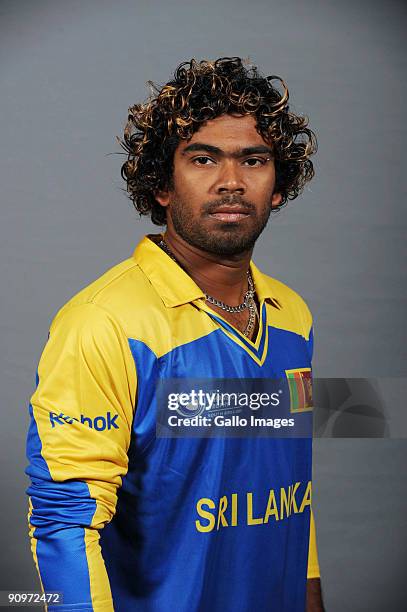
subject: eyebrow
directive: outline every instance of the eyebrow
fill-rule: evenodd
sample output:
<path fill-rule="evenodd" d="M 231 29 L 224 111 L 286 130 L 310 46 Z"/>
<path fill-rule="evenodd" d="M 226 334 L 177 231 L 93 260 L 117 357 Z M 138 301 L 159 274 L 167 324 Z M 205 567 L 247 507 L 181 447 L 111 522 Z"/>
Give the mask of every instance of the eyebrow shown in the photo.
<path fill-rule="evenodd" d="M 196 142 L 189 145 L 185 147 L 181 153 L 183 156 L 190 152 L 198 152 L 203 151 L 217 155 L 221 157 L 227 156 L 228 154 L 218 147 L 211 145 L 203 143 Z M 264 145 L 257 145 L 255 146 L 247 147 L 234 151 L 229 155 L 233 158 L 239 158 L 254 154 L 265 154 L 273 155 L 273 151 L 272 148 Z"/>

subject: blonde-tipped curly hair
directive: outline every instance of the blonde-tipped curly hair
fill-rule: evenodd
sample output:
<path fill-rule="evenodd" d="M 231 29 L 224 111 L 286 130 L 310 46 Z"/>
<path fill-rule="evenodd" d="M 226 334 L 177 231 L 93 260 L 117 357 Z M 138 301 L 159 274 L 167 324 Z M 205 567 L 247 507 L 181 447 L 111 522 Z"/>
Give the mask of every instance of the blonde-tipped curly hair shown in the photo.
<path fill-rule="evenodd" d="M 123 139 L 118 138 L 120 144 L 127 154 L 127 159 L 121 168 L 121 174 L 127 185 L 127 193 L 140 215 L 150 215 L 152 222 L 158 225 L 166 225 L 166 210 L 155 200 L 155 193 L 172 187 L 173 162 L 174 154 L 180 140 L 189 139 L 206 121 L 228 113 L 252 115 L 256 118 L 257 129 L 264 139 L 273 146 L 276 171 L 276 182 L 275 191 L 282 194 L 281 206 L 298 196 L 304 186 L 314 175 L 314 169 L 310 157 L 318 149 L 314 132 L 308 128 L 308 118 L 290 112 L 288 103 L 289 93 L 285 83 L 279 76 L 262 76 L 255 66 L 248 65 L 239 57 L 226 57 L 213 61 L 208 60 L 184 62 L 175 71 L 174 78 L 160 89 L 150 82 L 154 92 L 146 103 L 130 107 Z M 277 81 L 279 89 L 272 84 Z"/>

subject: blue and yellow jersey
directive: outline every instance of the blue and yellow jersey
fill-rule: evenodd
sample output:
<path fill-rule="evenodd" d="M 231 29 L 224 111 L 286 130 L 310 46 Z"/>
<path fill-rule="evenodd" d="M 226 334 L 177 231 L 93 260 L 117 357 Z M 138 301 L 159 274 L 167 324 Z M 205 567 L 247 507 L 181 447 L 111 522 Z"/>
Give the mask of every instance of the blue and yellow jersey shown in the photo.
<path fill-rule="evenodd" d="M 261 320 L 256 340 L 251 342 L 207 306 L 203 292 L 185 272 L 148 237 L 143 238 L 133 256 L 114 267 L 71 299 L 54 317 L 38 369 L 37 386 L 30 405 L 31 418 L 27 444 L 29 485 L 29 521 L 32 550 L 44 591 L 62 591 L 65 603 L 54 610 L 64 611 L 127 612 L 131 611 L 162 612 L 172 608 L 180 612 L 271 610 L 278 612 L 304 612 L 306 578 L 320 576 L 311 509 L 311 463 L 312 443 L 311 439 L 229 438 L 156 438 L 156 382 L 163 378 L 275 378 L 287 376 L 287 372 L 312 368 L 312 319 L 306 304 L 294 291 L 250 265 L 260 306 Z"/>

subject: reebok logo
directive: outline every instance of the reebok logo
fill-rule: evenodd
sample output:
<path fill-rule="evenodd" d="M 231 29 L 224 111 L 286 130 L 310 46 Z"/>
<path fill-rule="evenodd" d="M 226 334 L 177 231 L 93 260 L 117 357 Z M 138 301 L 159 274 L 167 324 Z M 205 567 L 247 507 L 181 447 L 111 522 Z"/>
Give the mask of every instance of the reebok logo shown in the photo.
<path fill-rule="evenodd" d="M 50 412 L 49 417 L 52 429 L 57 425 L 71 424 L 75 421 L 85 424 L 90 428 L 100 431 L 115 429 L 119 429 L 119 426 L 116 422 L 118 418 L 119 414 L 112 415 L 109 410 L 105 416 L 102 415 L 94 417 L 93 419 L 82 414 L 80 415 L 80 419 L 66 415 L 62 413 L 58 413 Z"/>

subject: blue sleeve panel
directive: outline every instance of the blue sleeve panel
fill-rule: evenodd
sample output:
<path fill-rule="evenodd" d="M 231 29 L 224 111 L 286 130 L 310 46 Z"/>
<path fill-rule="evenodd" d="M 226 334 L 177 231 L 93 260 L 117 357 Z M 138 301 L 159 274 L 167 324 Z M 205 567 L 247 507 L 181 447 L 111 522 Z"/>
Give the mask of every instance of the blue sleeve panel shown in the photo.
<path fill-rule="evenodd" d="M 67 604 L 70 609 L 93 610 L 90 589 L 90 583 L 84 535 L 84 526 L 90 526 L 96 509 L 95 500 L 91 499 L 87 484 L 79 481 L 57 482 L 52 480 L 47 464 L 41 453 L 41 444 L 31 404 L 29 410 L 31 419 L 27 442 L 27 456 L 30 464 L 26 471 L 31 479 L 31 485 L 27 490 L 32 506 L 30 520 L 36 542 L 36 554 L 39 572 L 45 592 L 62 592 L 64 606 L 48 606 L 48 610 L 56 610 L 62 612 Z"/>

